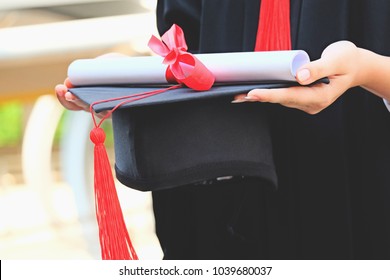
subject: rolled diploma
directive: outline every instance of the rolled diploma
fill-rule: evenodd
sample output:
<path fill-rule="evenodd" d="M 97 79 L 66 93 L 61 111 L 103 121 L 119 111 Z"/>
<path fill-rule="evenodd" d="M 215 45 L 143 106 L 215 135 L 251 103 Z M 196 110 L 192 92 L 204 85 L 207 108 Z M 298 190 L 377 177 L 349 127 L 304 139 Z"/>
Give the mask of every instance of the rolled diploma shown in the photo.
<path fill-rule="evenodd" d="M 194 55 L 213 73 L 216 82 L 226 83 L 227 82 L 252 82 L 295 81 L 296 70 L 304 64 L 310 61 L 308 54 L 301 50 L 288 51 L 252 52 L 201 54 Z M 162 84 L 167 83 L 165 74 L 168 65 L 163 64 L 163 58 L 158 56 L 142 56 L 140 57 L 122 57 L 87 59 L 79 59 L 72 62 L 68 68 L 68 76 L 71 82 L 75 86 L 98 85 L 133 84 Z"/>

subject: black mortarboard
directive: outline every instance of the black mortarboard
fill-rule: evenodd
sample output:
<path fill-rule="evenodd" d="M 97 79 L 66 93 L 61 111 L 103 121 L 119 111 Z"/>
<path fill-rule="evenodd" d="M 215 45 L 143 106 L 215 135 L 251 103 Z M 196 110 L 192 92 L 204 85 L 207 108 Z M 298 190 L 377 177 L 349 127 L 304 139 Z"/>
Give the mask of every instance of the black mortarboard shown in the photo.
<path fill-rule="evenodd" d="M 271 88 L 288 86 L 292 83 L 274 83 L 270 84 L 222 85 L 213 86 L 210 90 L 199 92 L 185 87 L 169 90 L 146 98 L 121 105 L 112 115 L 116 164 L 115 165 L 117 178 L 125 185 L 140 190 L 159 190 L 226 176 L 247 176 L 265 179 L 275 187 L 277 181 L 272 154 L 272 147 L 267 120 L 267 105 L 258 103 L 232 104 L 233 97 L 255 88 Z M 69 90 L 86 103 L 91 104 L 97 101 L 153 91 L 157 87 L 113 87 L 100 86 L 73 88 Z M 124 100 L 118 100 L 95 105 L 94 109 L 98 112 L 111 109 Z"/>

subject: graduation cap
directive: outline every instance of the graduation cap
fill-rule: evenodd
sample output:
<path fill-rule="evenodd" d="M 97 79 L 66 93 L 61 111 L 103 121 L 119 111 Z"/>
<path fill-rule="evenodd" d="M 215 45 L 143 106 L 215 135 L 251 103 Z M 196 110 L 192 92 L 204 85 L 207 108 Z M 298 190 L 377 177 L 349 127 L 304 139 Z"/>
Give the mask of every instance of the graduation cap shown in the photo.
<path fill-rule="evenodd" d="M 286 86 L 286 84 L 224 85 L 214 86 L 206 92 L 198 92 L 186 87 L 116 87 L 85 87 L 69 89 L 86 103 L 92 104 L 101 98 L 109 100 L 113 98 L 127 96 L 125 101 L 132 101 L 121 105 L 112 114 L 115 154 L 115 165 L 116 175 L 120 182 L 127 186 L 142 191 L 155 191 L 227 176 L 249 176 L 268 180 L 273 186 L 277 185 L 277 180 L 272 157 L 272 147 L 268 130 L 267 113 L 267 105 L 258 103 L 231 104 L 233 97 L 238 94 L 245 93 L 254 88 L 266 88 Z M 113 109 L 121 103 L 121 100 L 96 104 L 94 107 L 97 112 Z"/>
<path fill-rule="evenodd" d="M 258 103 L 231 104 L 234 95 L 245 93 L 255 88 L 274 88 L 295 85 L 295 71 L 310 59 L 304 51 L 285 51 L 261 53 L 236 53 L 191 55 L 187 50 L 182 31 L 176 24 L 160 40 L 153 36 L 149 45 L 159 56 L 103 59 L 84 59 L 75 61 L 69 66 L 68 77 L 75 87 L 68 90 L 88 104 L 93 112 L 109 111 L 107 116 L 112 115 L 114 138 L 116 176 L 125 186 L 144 191 L 158 191 L 227 176 L 243 176 L 256 178 L 276 188 L 277 180 L 272 153 L 272 147 L 267 119 L 267 105 Z M 104 134 L 100 126 L 105 117 L 98 123 L 92 113 L 95 126 L 90 137 L 95 144 L 95 196 L 103 259 L 137 259 L 136 255 L 125 227 L 107 157 L 103 148 Z"/>

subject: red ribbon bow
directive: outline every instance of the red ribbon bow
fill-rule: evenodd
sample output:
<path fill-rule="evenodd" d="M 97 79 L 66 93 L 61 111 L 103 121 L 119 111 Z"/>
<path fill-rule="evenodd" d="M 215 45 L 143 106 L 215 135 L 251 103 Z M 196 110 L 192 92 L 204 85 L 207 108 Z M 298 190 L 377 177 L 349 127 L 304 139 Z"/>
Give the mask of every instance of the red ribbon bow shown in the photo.
<path fill-rule="evenodd" d="M 178 25 L 174 24 L 161 38 L 161 40 L 154 36 L 153 35 L 149 41 L 148 46 L 157 54 L 164 57 L 163 63 L 168 65 L 166 75 L 168 83 L 169 82 L 175 81 L 183 84 L 192 89 L 201 91 L 210 89 L 215 81 L 213 74 L 208 70 L 202 62 L 193 55 L 187 51 L 188 47 L 185 41 L 183 30 Z"/>

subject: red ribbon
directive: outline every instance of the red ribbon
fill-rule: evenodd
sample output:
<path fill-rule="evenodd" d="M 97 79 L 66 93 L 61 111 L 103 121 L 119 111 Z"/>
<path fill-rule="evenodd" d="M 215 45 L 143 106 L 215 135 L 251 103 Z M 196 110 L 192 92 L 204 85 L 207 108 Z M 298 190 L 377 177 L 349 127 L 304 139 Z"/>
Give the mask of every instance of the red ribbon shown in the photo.
<path fill-rule="evenodd" d="M 174 24 L 161 38 L 161 40 L 154 36 L 153 35 L 149 41 L 148 46 L 157 54 L 164 57 L 163 63 L 168 65 L 166 73 L 167 82 L 177 81 L 176 82 L 184 84 L 188 87 L 198 91 L 209 90 L 212 86 L 215 80 L 213 75 L 205 66 L 202 62 L 186 50 L 188 49 L 185 39 L 183 31 L 178 25 Z"/>

